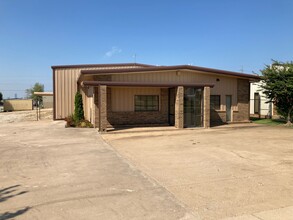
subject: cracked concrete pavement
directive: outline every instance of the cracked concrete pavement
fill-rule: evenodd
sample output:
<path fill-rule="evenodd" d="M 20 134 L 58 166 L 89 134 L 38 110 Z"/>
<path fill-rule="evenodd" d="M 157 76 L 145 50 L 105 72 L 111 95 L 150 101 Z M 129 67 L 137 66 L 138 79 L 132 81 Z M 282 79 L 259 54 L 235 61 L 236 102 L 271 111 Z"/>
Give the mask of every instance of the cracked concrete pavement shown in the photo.
<path fill-rule="evenodd" d="M 249 219 L 253 220 L 258 219 L 269 220 L 274 219 L 291 220 L 293 215 L 293 129 L 280 126 L 273 127 L 250 124 L 240 124 L 216 127 L 209 129 L 193 129 L 177 130 L 170 127 L 149 129 L 143 128 L 135 128 L 111 132 L 103 134 L 103 138 L 108 142 L 122 155 L 129 160 L 139 169 L 153 178 L 173 194 L 179 200 L 203 219 L 216 219 L 227 218 L 231 220 Z"/>
<path fill-rule="evenodd" d="M 187 210 L 173 195 L 151 178 L 138 170 L 121 157 L 108 145 L 102 139 L 95 129 L 84 129 L 64 128 L 64 121 L 41 121 L 37 122 L 32 122 L 0 123 L 0 219 L 56 219 L 165 219 L 198 219 L 197 215 Z"/>

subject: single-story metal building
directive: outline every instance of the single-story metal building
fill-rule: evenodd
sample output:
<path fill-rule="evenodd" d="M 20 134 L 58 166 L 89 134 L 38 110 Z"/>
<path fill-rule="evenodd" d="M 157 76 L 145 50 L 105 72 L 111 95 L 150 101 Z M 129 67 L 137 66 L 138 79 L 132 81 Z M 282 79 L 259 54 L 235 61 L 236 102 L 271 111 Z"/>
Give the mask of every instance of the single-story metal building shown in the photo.
<path fill-rule="evenodd" d="M 75 94 L 78 90 L 82 93 L 85 117 L 89 121 L 102 132 L 106 131 L 108 127 L 114 127 L 124 125 L 173 125 L 178 128 L 191 127 L 203 127 L 207 128 L 215 124 L 234 122 L 249 122 L 250 96 L 250 82 L 256 82 L 260 80 L 259 76 L 255 75 L 188 65 L 168 66 L 157 66 L 134 63 L 122 64 L 72 65 L 52 66 L 53 74 L 53 112 L 54 120 L 62 119 L 74 113 L 74 100 Z"/>

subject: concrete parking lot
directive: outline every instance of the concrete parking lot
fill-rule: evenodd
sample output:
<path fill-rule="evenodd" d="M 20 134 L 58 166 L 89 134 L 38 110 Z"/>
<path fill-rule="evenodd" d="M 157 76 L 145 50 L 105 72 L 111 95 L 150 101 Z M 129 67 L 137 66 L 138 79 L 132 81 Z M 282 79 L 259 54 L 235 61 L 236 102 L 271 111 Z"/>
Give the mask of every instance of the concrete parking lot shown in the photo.
<path fill-rule="evenodd" d="M 0 125 L 0 220 L 15 219 L 52 219 L 56 220 L 61 219 L 158 219 L 198 219 L 196 214 L 190 212 L 169 192 L 154 180 L 131 165 L 128 161 L 121 157 L 108 145 L 102 140 L 95 129 L 84 129 L 64 128 L 64 121 L 26 121 L 13 119 L 3 120 L 13 113 L 1 113 L 2 121 Z"/>
<path fill-rule="evenodd" d="M 121 130 L 104 134 L 103 138 L 114 147 L 122 156 L 126 158 L 145 174 L 153 178 L 170 192 L 179 200 L 203 219 L 219 219 L 223 218 L 232 219 L 292 219 L 293 213 L 293 129 L 278 126 L 274 127 L 260 126 L 249 124 L 244 125 L 222 126 L 209 129 L 194 129 L 178 130 L 168 127 L 162 131 L 161 128 L 147 129 L 141 128 Z"/>

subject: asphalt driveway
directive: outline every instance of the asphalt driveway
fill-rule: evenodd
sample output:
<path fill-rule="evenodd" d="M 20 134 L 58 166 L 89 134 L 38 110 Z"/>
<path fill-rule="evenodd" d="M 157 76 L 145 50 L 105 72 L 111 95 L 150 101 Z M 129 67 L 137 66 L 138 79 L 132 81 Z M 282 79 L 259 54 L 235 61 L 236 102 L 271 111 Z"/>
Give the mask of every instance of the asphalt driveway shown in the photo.
<path fill-rule="evenodd" d="M 64 129 L 64 122 L 41 121 L 33 122 L 0 123 L 0 219 L 52 219 L 56 220 L 61 219 L 178 219 L 197 219 L 197 217 L 188 212 L 173 195 L 155 181 L 132 166 L 103 141 L 95 129 Z"/>
<path fill-rule="evenodd" d="M 257 126 L 251 124 L 242 125 L 226 126 L 208 129 L 179 130 L 168 128 L 162 132 L 160 128 L 154 129 L 130 129 L 104 134 L 103 138 L 113 145 L 118 152 L 132 162 L 139 169 L 156 180 L 169 191 L 174 194 L 176 198 L 196 213 L 203 219 L 219 219 L 223 218 L 242 219 L 292 219 L 293 213 L 293 128 Z"/>

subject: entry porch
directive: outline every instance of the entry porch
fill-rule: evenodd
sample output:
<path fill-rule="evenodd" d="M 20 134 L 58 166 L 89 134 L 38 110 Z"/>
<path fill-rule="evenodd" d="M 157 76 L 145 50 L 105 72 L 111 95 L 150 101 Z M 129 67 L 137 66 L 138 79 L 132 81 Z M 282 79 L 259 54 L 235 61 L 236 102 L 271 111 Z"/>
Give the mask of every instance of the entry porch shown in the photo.
<path fill-rule="evenodd" d="M 100 132 L 106 132 L 108 128 L 114 128 L 127 125 L 136 126 L 161 125 L 167 125 L 174 126 L 179 129 L 186 127 L 202 127 L 206 128 L 210 127 L 210 88 L 214 86 L 210 84 L 182 83 L 180 84 L 174 83 L 163 84 L 161 83 L 146 83 L 124 82 L 102 81 L 84 81 L 81 83 L 85 98 L 85 114 L 87 119 L 91 121 Z"/>

